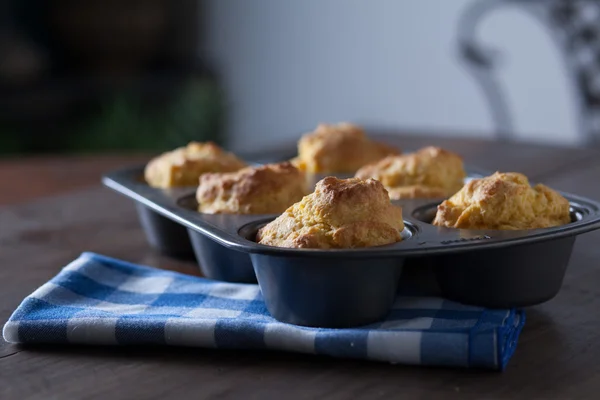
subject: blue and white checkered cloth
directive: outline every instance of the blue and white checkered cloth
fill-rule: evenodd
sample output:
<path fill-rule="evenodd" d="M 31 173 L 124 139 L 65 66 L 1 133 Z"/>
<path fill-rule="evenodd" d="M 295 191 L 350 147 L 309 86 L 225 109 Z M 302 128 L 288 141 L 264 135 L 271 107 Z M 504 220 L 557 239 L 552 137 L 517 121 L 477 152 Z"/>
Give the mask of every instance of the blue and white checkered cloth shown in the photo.
<path fill-rule="evenodd" d="M 110 345 L 137 345 L 146 344 L 238 349 L 263 349 L 309 353 L 339 357 L 376 360 L 393 363 L 425 365 L 473 367 L 503 370 L 514 351 L 519 334 L 524 324 L 524 312 L 512 310 L 490 310 L 463 305 L 432 297 L 398 297 L 392 312 L 384 322 L 354 329 L 327 329 L 302 327 L 278 322 L 269 315 L 257 285 L 225 283 L 132 264 L 92 253 L 85 253 L 67 266 L 55 277 L 26 298 L 9 319 L 3 330 L 4 340 L 14 343 L 58 343 Z"/>

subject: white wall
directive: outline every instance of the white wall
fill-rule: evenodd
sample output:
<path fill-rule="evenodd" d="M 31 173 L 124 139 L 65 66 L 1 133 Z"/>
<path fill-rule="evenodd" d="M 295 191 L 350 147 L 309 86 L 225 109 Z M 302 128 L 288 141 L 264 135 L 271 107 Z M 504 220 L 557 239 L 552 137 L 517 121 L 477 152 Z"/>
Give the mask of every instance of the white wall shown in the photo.
<path fill-rule="evenodd" d="M 487 106 L 477 86 L 459 62 L 456 53 L 456 29 L 458 17 L 471 0 L 208 0 L 204 9 L 205 42 L 200 52 L 220 68 L 230 102 L 229 129 L 234 149 L 257 149 L 267 144 L 284 141 L 312 128 L 316 123 L 348 120 L 372 126 L 416 128 L 420 130 L 451 131 L 456 134 L 492 137 L 493 126 Z M 574 143 L 577 135 L 568 89 L 557 53 L 543 29 L 517 10 L 507 10 L 496 13 L 483 24 L 480 38 L 501 49 L 508 49 L 501 79 L 508 85 L 518 138 L 559 143 Z"/>

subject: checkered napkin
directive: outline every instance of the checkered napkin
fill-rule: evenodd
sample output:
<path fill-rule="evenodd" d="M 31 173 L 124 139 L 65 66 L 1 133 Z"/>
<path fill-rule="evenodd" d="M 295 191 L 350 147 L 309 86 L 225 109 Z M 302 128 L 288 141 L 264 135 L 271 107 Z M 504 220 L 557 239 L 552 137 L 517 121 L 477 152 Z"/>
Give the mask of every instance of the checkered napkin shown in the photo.
<path fill-rule="evenodd" d="M 513 353 L 525 318 L 521 311 L 507 310 L 487 310 L 429 297 L 398 297 L 392 312 L 384 322 L 353 329 L 327 329 L 302 327 L 278 322 L 269 315 L 257 285 L 224 283 L 132 264 L 91 253 L 85 253 L 67 266 L 55 277 L 26 298 L 4 326 L 3 334 L 6 341 L 14 343 L 58 343 L 110 345 L 169 345 L 237 349 L 270 349 L 351 358 L 378 360 L 393 363 L 503 369 Z"/>

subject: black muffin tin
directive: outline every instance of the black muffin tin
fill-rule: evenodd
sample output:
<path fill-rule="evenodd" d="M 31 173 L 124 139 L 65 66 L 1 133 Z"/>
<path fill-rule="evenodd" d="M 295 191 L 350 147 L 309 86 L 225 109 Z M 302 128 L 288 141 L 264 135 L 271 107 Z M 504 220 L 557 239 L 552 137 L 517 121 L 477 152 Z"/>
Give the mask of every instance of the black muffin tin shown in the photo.
<path fill-rule="evenodd" d="M 388 313 L 399 289 L 408 293 L 432 294 L 468 304 L 493 308 L 525 307 L 541 303 L 554 297 L 560 289 L 576 236 L 600 227 L 600 203 L 574 195 L 562 193 L 570 202 L 572 222 L 561 227 L 522 231 L 470 230 L 443 228 L 431 225 L 437 206 L 443 199 L 426 199 L 395 201 L 403 210 L 405 225 L 402 242 L 373 248 L 324 250 L 312 249 L 289 249 L 260 245 L 254 241 L 257 230 L 278 215 L 211 215 L 198 213 L 194 188 L 169 190 L 151 188 L 141 180 L 143 167 L 114 171 L 103 178 L 104 184 L 135 201 L 145 230 L 151 243 L 169 254 L 188 254 L 193 249 L 202 271 L 208 278 L 236 282 L 258 282 L 270 313 L 279 320 L 299 325 L 329 327 L 357 326 L 381 320 Z M 468 179 L 488 174 L 467 167 Z"/>

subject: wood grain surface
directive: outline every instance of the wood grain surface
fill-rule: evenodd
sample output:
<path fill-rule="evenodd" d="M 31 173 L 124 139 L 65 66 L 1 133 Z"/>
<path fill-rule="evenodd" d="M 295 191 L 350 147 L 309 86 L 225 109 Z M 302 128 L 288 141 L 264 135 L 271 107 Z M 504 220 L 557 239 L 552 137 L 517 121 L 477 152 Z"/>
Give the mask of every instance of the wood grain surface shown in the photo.
<path fill-rule="evenodd" d="M 276 398 L 406 398 L 429 399 L 439 398 L 594 399 L 600 390 L 600 318 L 597 313 L 600 308 L 600 233 L 590 233 L 579 238 L 561 292 L 555 299 L 527 311 L 527 322 L 514 357 L 504 373 L 453 369 L 409 367 L 361 361 L 338 360 L 324 357 L 268 352 L 233 351 L 155 347 L 126 347 L 121 348 L 61 346 L 20 347 L 0 341 L 0 399 L 99 399 L 236 398 L 253 399 Z M 161 256 L 148 248 L 129 201 L 98 185 L 99 174 L 105 169 L 137 162 L 136 158 L 118 157 L 79 159 L 15 160 L 0 163 L 0 177 L 10 176 L 13 182 L 8 184 L 1 178 L 0 193 L 11 192 L 11 196 L 0 209 L 0 323 L 4 322 L 23 298 L 54 275 L 63 266 L 83 251 L 93 251 L 134 262 L 198 275 L 197 265 Z M 413 147 L 434 143 L 459 151 L 468 162 L 485 168 L 522 171 L 555 187 L 599 199 L 600 160 L 593 149 L 581 150 L 464 140 L 444 140 L 411 137 L 396 139 L 399 143 Z M 47 190 L 23 188 L 23 181 L 32 186 L 43 186 Z M 38 170 L 62 172 L 37 174 Z"/>

